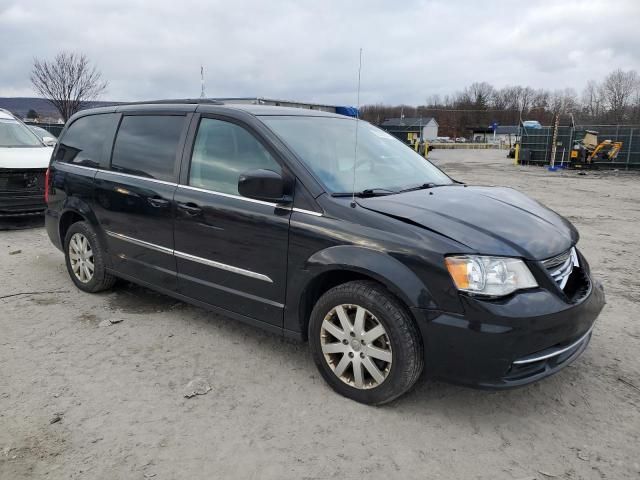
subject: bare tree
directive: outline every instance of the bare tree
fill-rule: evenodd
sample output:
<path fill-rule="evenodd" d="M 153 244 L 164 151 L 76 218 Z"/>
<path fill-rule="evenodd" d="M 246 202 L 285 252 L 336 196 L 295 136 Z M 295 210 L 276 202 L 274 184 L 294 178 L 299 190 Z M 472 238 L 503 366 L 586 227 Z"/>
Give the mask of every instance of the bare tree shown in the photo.
<path fill-rule="evenodd" d="M 442 102 L 439 94 L 432 94 L 427 98 L 426 103 L 427 106 L 436 107 L 442 106 Z"/>
<path fill-rule="evenodd" d="M 556 90 L 551 94 L 550 99 L 549 108 L 553 115 L 572 113 L 576 111 L 579 104 L 577 99 L 577 95 L 574 89 L 570 88 L 566 88 L 563 90 Z"/>
<path fill-rule="evenodd" d="M 568 122 L 568 113 L 581 125 L 628 122 L 635 123 L 640 122 L 640 75 L 635 71 L 623 71 L 619 69 L 612 72 L 601 82 L 589 81 L 580 97 L 572 87 L 554 90 L 540 89 L 520 85 L 506 86 L 497 89 L 487 82 L 475 82 L 452 94 L 437 95 L 433 94 L 426 97 L 426 105 L 411 106 L 407 105 L 371 105 L 362 107 L 363 118 L 378 123 L 387 118 L 399 117 L 402 113 L 406 116 L 434 116 L 438 121 L 441 135 L 457 137 L 459 133 L 468 131 L 470 126 L 485 126 L 495 122 L 504 125 L 516 125 L 521 120 L 537 120 L 546 125 L 552 124 L 556 115 L 564 116 L 562 122 Z"/>
<path fill-rule="evenodd" d="M 619 122 L 623 120 L 627 109 L 633 99 L 634 95 L 638 90 L 640 83 L 637 72 L 633 70 L 626 72 L 619 68 L 608 75 L 605 79 L 602 87 L 604 100 L 615 121 Z"/>
<path fill-rule="evenodd" d="M 92 65 L 84 54 L 78 54 L 70 52 L 59 52 L 52 61 L 34 59 L 33 67 L 30 78 L 34 90 L 50 102 L 59 112 L 65 122 L 88 102 L 97 98 L 106 90 L 107 82 L 102 80 L 101 73 Z"/>
<path fill-rule="evenodd" d="M 476 108 L 485 109 L 489 107 L 495 91 L 493 86 L 486 82 L 475 82 L 465 89 L 464 93 L 468 98 L 469 100 Z"/>
<path fill-rule="evenodd" d="M 550 104 L 553 101 L 552 96 L 549 91 L 542 89 L 537 89 L 533 95 L 531 102 L 531 109 L 541 111 L 543 112 L 549 109 Z"/>
<path fill-rule="evenodd" d="M 600 117 L 602 112 L 602 99 L 603 95 L 602 88 L 597 82 L 590 80 L 583 91 L 582 100 L 583 107 L 587 115 L 595 120 Z"/>

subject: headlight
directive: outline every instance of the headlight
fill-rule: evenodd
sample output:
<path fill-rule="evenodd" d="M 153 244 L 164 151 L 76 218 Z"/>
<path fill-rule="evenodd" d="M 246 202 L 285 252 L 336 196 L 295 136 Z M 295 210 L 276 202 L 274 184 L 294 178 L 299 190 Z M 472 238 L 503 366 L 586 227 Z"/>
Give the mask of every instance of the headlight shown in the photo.
<path fill-rule="evenodd" d="M 465 255 L 463 256 L 450 256 L 445 258 L 445 264 L 458 290 L 480 295 L 495 296 L 504 296 L 520 289 L 532 288 L 539 286 L 528 268 L 522 260 L 513 258 Z"/>

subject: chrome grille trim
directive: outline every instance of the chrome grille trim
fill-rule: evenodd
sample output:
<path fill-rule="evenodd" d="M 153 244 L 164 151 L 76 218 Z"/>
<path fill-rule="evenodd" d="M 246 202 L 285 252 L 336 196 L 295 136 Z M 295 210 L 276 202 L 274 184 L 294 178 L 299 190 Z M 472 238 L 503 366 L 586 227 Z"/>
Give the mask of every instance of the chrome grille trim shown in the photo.
<path fill-rule="evenodd" d="M 577 253 L 575 247 L 572 247 L 571 249 L 564 253 L 543 261 L 541 262 L 561 289 L 564 289 L 572 272 L 574 267 L 578 267 L 579 263 Z"/>

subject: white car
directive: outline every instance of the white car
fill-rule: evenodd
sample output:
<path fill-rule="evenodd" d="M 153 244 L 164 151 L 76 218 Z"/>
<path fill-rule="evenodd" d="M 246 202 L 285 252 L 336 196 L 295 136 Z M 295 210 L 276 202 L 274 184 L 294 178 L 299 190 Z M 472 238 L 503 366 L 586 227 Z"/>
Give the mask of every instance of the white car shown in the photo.
<path fill-rule="evenodd" d="M 45 129 L 37 126 L 29 125 L 28 127 L 40 138 L 43 143 L 47 146 L 55 147 L 57 141 L 57 137 Z"/>
<path fill-rule="evenodd" d="M 53 148 L 46 146 L 36 134 L 8 111 L 0 109 L 0 218 L 42 214 L 46 207 L 44 195 L 45 178 Z"/>

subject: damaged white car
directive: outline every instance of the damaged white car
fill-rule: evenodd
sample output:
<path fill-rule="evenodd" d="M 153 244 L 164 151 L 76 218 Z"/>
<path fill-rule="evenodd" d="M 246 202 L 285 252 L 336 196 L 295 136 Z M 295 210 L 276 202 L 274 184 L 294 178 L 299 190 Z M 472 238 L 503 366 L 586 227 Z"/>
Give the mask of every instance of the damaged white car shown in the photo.
<path fill-rule="evenodd" d="M 0 218 L 43 214 L 46 207 L 44 196 L 45 176 L 53 149 L 45 144 L 32 130 L 6 110 L 0 109 Z"/>

